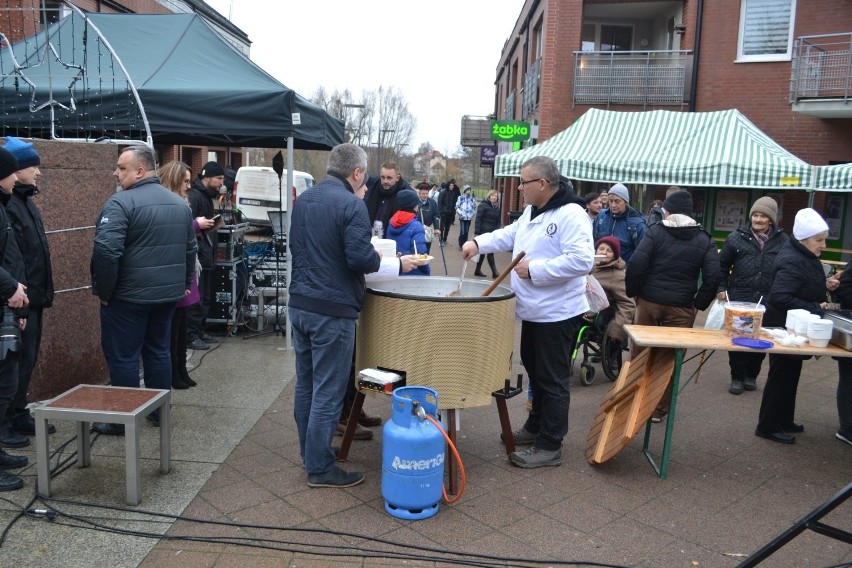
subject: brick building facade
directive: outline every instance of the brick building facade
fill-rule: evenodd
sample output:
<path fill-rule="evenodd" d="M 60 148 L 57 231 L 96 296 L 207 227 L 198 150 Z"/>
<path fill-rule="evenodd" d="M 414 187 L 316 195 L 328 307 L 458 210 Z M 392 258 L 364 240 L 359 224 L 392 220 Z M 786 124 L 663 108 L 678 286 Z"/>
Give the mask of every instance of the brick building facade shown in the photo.
<path fill-rule="evenodd" d="M 567 128 L 590 107 L 621 111 L 665 110 L 705 112 L 735 108 L 780 145 L 813 166 L 852 161 L 852 102 L 848 97 L 822 116 L 815 116 L 806 109 L 810 100 L 791 101 L 791 72 L 797 62 L 794 47 L 800 39 L 825 34 L 845 34 L 847 58 L 852 32 L 852 8 L 847 0 L 759 0 L 777 12 L 777 4 L 791 7 L 788 53 L 762 59 L 741 56 L 745 4 L 758 0 L 678 0 L 665 2 L 642 0 L 526 0 L 505 47 L 496 70 L 496 117 L 526 121 L 538 126 L 538 139 L 529 143 L 541 142 Z M 651 58 L 671 54 L 683 63 L 682 97 L 657 104 L 638 101 L 609 99 L 587 103 L 579 77 L 583 70 L 583 57 L 604 56 L 612 52 L 624 57 L 646 55 Z M 832 248 L 852 249 L 852 230 L 846 230 L 852 205 L 845 194 L 809 193 L 801 191 L 787 191 L 778 197 L 789 224 L 797 210 L 810 203 L 823 213 L 828 200 L 842 201 L 839 235 L 828 244 Z M 497 178 L 497 188 L 503 191 L 505 213 L 523 208 L 515 179 Z M 665 187 L 631 187 L 637 208 L 646 209 L 652 199 L 662 197 Z M 708 215 L 702 220 L 712 232 L 715 188 L 707 188 Z M 579 193 L 596 190 L 620 180 L 603 180 L 599 183 L 578 183 Z M 766 192 L 752 190 L 748 197 L 749 203 Z M 814 93 L 832 104 L 837 95 Z M 720 239 L 726 232 L 713 231 Z M 603 85 L 614 90 L 622 85 Z"/>

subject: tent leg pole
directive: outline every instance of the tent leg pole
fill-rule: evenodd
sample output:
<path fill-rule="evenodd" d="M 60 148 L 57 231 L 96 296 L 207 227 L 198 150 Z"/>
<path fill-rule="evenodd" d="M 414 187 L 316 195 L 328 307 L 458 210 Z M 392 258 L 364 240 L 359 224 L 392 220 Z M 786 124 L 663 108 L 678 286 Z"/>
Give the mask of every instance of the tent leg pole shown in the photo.
<path fill-rule="evenodd" d="M 292 273 L 292 256 L 290 246 L 290 233 L 292 209 L 292 203 L 290 203 L 290 194 L 291 190 L 294 186 L 294 137 L 287 137 L 287 190 L 282 198 L 288 200 L 288 204 L 286 212 L 287 224 L 286 255 L 285 253 L 286 265 L 287 290 L 289 290 Z M 292 339 L 292 333 L 291 322 L 289 318 L 289 291 L 285 299 L 286 343 L 286 350 L 293 350 Z"/>

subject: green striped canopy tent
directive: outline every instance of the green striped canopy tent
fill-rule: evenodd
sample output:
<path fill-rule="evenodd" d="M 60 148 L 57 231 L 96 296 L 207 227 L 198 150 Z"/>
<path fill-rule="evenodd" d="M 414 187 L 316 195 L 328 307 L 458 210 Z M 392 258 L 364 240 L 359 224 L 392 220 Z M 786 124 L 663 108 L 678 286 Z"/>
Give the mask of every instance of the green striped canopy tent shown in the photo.
<path fill-rule="evenodd" d="M 844 192 L 852 192 L 852 163 L 841 164 L 828 166 L 817 166 L 816 184 L 815 189 L 819 191 Z"/>
<path fill-rule="evenodd" d="M 779 189 L 813 189 L 813 168 L 783 148 L 761 131 L 737 110 L 691 113 L 660 110 L 644 112 L 625 112 L 589 109 L 570 127 L 542 143 L 510 154 L 496 156 L 494 175 L 498 177 L 518 177 L 524 161 L 534 156 L 547 155 L 556 161 L 562 174 L 573 179 L 589 181 L 666 185 Z"/>

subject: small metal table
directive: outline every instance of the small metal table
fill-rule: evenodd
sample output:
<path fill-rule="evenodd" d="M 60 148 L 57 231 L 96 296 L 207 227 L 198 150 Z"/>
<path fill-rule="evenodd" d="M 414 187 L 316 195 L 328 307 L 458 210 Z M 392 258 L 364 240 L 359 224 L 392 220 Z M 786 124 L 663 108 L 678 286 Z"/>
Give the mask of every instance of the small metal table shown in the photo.
<path fill-rule="evenodd" d="M 78 385 L 33 410 L 36 428 L 36 445 L 38 492 L 45 496 L 50 496 L 50 461 L 47 427 L 49 420 L 69 420 L 77 422 L 77 467 L 88 467 L 91 463 L 90 425 L 93 421 L 125 425 L 126 481 L 127 504 L 134 505 L 140 504 L 140 482 L 141 466 L 139 458 L 139 442 L 140 428 L 145 417 L 156 409 L 160 408 L 160 471 L 167 474 L 170 470 L 170 390 L 90 385 Z"/>

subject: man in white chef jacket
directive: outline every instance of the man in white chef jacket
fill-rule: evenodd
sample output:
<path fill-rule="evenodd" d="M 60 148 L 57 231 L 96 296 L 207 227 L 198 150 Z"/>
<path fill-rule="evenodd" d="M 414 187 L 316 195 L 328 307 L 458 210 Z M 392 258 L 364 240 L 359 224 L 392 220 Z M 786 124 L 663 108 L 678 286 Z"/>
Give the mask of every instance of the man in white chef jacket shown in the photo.
<path fill-rule="evenodd" d="M 585 297 L 585 277 L 593 269 L 594 253 L 592 231 L 586 212 L 565 190 L 559 188 L 559 171 L 553 159 L 538 155 L 523 163 L 519 187 L 527 206 L 517 222 L 492 232 L 480 235 L 462 245 L 465 261 L 476 255 L 502 251 L 527 252 L 511 275 L 511 285 L 516 294 L 516 315 L 522 322 L 520 349 L 521 360 L 528 374 L 533 393 L 533 405 L 526 423 L 514 433 L 515 444 L 532 446 L 525 450 L 511 453 L 509 459 L 516 466 L 526 468 L 562 465 L 561 446 L 568 429 L 570 362 L 582 316 L 590 309 Z"/>

